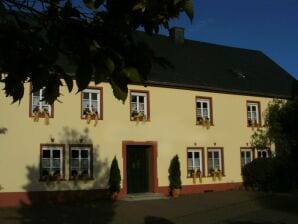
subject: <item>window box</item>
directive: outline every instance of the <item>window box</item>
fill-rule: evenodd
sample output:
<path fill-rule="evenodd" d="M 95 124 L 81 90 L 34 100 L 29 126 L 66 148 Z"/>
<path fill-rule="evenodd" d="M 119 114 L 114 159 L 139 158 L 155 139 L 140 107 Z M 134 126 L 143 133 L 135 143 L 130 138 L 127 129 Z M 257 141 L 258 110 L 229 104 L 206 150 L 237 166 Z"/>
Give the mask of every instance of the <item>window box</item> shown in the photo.
<path fill-rule="evenodd" d="M 218 180 L 221 180 L 222 176 L 222 171 L 220 170 L 211 168 L 209 172 L 211 177 L 212 177 L 213 181 L 217 180 L 215 179 L 218 178 Z"/>

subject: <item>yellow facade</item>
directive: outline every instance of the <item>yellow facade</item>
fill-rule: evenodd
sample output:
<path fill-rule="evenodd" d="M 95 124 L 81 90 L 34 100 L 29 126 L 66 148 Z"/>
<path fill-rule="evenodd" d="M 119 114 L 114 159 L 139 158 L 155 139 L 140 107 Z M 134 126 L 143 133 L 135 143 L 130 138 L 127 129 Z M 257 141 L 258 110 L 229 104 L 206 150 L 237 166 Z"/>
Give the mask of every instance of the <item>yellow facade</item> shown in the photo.
<path fill-rule="evenodd" d="M 37 122 L 33 122 L 33 118 L 29 116 L 29 84 L 26 84 L 25 94 L 21 103 L 10 104 L 12 99 L 5 97 L 4 92 L 0 93 L 1 114 L 0 119 L 0 128 L 6 128 L 7 132 L 0 135 L 0 184 L 3 188 L 0 193 L 13 192 L 56 190 L 96 189 L 107 188 L 109 167 L 114 156 L 117 157 L 123 179 L 122 141 L 128 141 L 144 142 L 149 141 L 157 142 L 157 175 L 159 188 L 169 186 L 168 177 L 168 170 L 170 161 L 175 154 L 179 155 L 181 166 L 181 173 L 182 185 L 192 185 L 226 183 L 237 183 L 242 181 L 240 163 L 240 148 L 250 146 L 250 137 L 253 132 L 252 128 L 247 127 L 247 113 L 246 105 L 247 101 L 259 101 L 262 114 L 272 98 L 200 91 L 192 90 L 150 86 L 146 87 L 130 85 L 128 89 L 149 91 L 150 101 L 150 121 L 144 122 L 130 121 L 130 107 L 129 97 L 124 104 L 120 101 L 116 100 L 108 83 L 98 85 L 103 88 L 103 120 L 99 120 L 96 128 L 93 122 L 87 125 L 86 120 L 81 120 L 81 94 L 68 93 L 66 87 L 62 89 L 61 103 L 55 102 L 54 107 L 54 118 L 50 118 L 50 124 L 45 126 L 43 118 Z M 225 176 L 220 180 L 213 181 L 211 177 L 204 177 L 201 183 L 194 184 L 192 178 L 187 178 L 187 147 L 204 147 L 204 165 L 207 166 L 207 147 L 223 147 Z M 65 144 L 65 168 L 66 180 L 50 184 L 39 181 L 40 143 Z M 84 143 L 92 143 L 94 156 L 93 160 L 94 174 L 94 180 L 76 182 L 68 180 L 68 144 L 78 144 L 81 138 Z M 212 98 L 213 121 L 214 125 L 208 129 L 196 124 L 196 96 Z M 0 85 L 1 90 L 4 85 Z M 262 124 L 264 120 L 262 116 Z"/>

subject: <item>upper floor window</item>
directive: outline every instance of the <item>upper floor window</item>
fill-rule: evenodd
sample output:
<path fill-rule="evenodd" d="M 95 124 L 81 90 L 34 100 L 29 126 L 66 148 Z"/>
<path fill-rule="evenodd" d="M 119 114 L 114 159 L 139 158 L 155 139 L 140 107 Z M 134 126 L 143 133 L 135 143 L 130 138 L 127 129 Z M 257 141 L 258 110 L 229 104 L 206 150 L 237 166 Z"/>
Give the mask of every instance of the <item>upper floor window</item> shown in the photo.
<path fill-rule="evenodd" d="M 220 148 L 208 148 L 207 152 L 208 162 L 208 174 L 210 175 L 215 172 L 221 172 L 223 175 L 223 150 Z"/>
<path fill-rule="evenodd" d="M 41 180 L 57 180 L 61 178 L 64 178 L 64 145 L 41 145 L 40 166 L 40 172 Z"/>
<path fill-rule="evenodd" d="M 149 112 L 149 93 L 146 91 L 131 91 L 130 98 L 130 110 L 131 120 L 149 120 L 150 115 Z"/>
<path fill-rule="evenodd" d="M 247 164 L 251 162 L 252 162 L 253 158 L 253 150 L 250 148 L 241 148 L 241 166 L 242 168 Z"/>
<path fill-rule="evenodd" d="M 213 124 L 212 113 L 212 98 L 204 97 L 196 97 L 196 118 L 197 124 L 201 125 L 205 125 L 210 126 L 208 125 Z"/>
<path fill-rule="evenodd" d="M 187 149 L 187 176 L 189 177 L 193 177 L 193 175 L 200 176 L 203 174 L 203 149 L 201 148 L 191 148 Z"/>
<path fill-rule="evenodd" d="M 82 91 L 82 97 L 81 110 L 82 118 L 85 119 L 102 119 L 102 88 L 95 88 L 93 89 L 86 89 Z"/>
<path fill-rule="evenodd" d="M 90 145 L 70 145 L 70 179 L 77 179 L 75 178 L 82 179 L 88 179 L 92 178 L 92 146 Z"/>
<path fill-rule="evenodd" d="M 260 110 L 260 103 L 258 102 L 251 101 L 247 101 L 247 122 L 248 126 L 257 126 L 261 125 Z"/>
<path fill-rule="evenodd" d="M 53 107 L 47 103 L 43 100 L 43 94 L 44 90 L 42 89 L 39 90 L 31 93 L 31 102 L 30 115 L 33 116 L 45 117 L 46 116 L 53 117 Z"/>

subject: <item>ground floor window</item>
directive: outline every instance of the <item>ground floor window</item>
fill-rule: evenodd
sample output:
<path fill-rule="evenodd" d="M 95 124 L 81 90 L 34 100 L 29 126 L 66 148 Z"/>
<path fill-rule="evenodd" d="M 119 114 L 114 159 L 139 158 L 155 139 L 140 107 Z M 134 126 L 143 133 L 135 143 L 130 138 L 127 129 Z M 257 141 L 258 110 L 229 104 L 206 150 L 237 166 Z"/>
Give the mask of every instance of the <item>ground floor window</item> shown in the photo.
<path fill-rule="evenodd" d="M 70 179 L 78 179 L 76 178 L 83 179 L 88 179 L 92 178 L 92 145 L 70 145 Z"/>
<path fill-rule="evenodd" d="M 251 162 L 252 162 L 253 158 L 253 150 L 250 148 L 241 148 L 241 166 L 242 168 L 247 164 Z"/>
<path fill-rule="evenodd" d="M 207 149 L 208 165 L 208 175 L 212 175 L 212 173 L 217 172 L 221 172 L 223 175 L 223 152 L 222 148 L 209 148 Z"/>
<path fill-rule="evenodd" d="M 64 177 L 64 145 L 41 145 L 40 166 L 40 174 L 41 180 L 56 180 Z"/>
<path fill-rule="evenodd" d="M 269 158 L 269 149 L 265 148 L 266 149 L 258 149 L 257 152 L 257 157 L 260 158 Z"/>
<path fill-rule="evenodd" d="M 187 177 L 193 177 L 193 175 L 197 175 L 201 176 L 203 173 L 203 149 L 201 148 L 188 148 L 187 151 Z"/>

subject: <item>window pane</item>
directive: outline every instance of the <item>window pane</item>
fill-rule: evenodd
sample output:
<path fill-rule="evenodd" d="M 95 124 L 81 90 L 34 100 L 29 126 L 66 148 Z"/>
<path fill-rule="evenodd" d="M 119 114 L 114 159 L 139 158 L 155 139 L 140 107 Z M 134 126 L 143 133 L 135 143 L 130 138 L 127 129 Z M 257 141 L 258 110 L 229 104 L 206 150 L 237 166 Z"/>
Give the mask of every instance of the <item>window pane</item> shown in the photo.
<path fill-rule="evenodd" d="M 85 99 L 89 100 L 89 93 L 83 92 L 83 99 Z"/>
<path fill-rule="evenodd" d="M 71 167 L 74 168 L 78 168 L 79 166 L 79 159 L 72 159 L 71 162 Z"/>
<path fill-rule="evenodd" d="M 141 103 L 139 105 L 139 111 L 144 112 L 144 105 L 145 104 Z"/>
<path fill-rule="evenodd" d="M 144 103 L 145 99 L 144 101 L 144 96 L 139 96 L 139 101 L 140 103 Z"/>
<path fill-rule="evenodd" d="M 88 159 L 82 159 L 81 162 L 81 168 L 84 169 L 88 169 L 89 167 Z"/>
<path fill-rule="evenodd" d="M 197 102 L 197 108 L 201 108 L 201 102 Z"/>
<path fill-rule="evenodd" d="M 60 159 L 53 159 L 52 166 L 54 168 L 60 168 Z"/>
<path fill-rule="evenodd" d="M 214 151 L 213 154 L 214 158 L 219 158 L 219 152 L 218 151 Z"/>
<path fill-rule="evenodd" d="M 53 176 L 55 176 L 62 174 L 61 173 L 61 172 L 60 168 L 54 168 L 53 170 L 52 168 Z"/>
<path fill-rule="evenodd" d="M 132 94 L 131 101 L 133 102 L 137 102 L 137 97 L 133 95 Z"/>
<path fill-rule="evenodd" d="M 41 172 L 41 175 L 42 177 L 50 175 L 49 174 L 50 169 L 49 171 L 49 169 L 45 169 L 43 168 Z"/>
<path fill-rule="evenodd" d="M 53 158 L 60 158 L 61 151 L 59 150 L 53 150 Z"/>
<path fill-rule="evenodd" d="M 98 94 L 96 93 L 92 93 L 91 96 L 92 101 L 93 100 L 97 100 L 98 98 L 97 99 Z"/>
<path fill-rule="evenodd" d="M 203 107 L 204 109 L 208 108 L 208 103 L 207 102 L 203 102 Z"/>
<path fill-rule="evenodd" d="M 42 153 L 42 158 L 50 158 L 50 150 L 43 150 Z"/>
<path fill-rule="evenodd" d="M 81 150 L 81 158 L 88 158 L 88 150 Z"/>
<path fill-rule="evenodd" d="M 50 168 L 50 159 L 42 159 L 42 167 L 45 168 Z"/>
<path fill-rule="evenodd" d="M 208 159 L 213 157 L 212 154 L 212 152 L 208 152 Z"/>
<path fill-rule="evenodd" d="M 79 156 L 79 151 L 77 150 L 71 150 L 71 157 L 74 158 L 78 158 Z"/>

